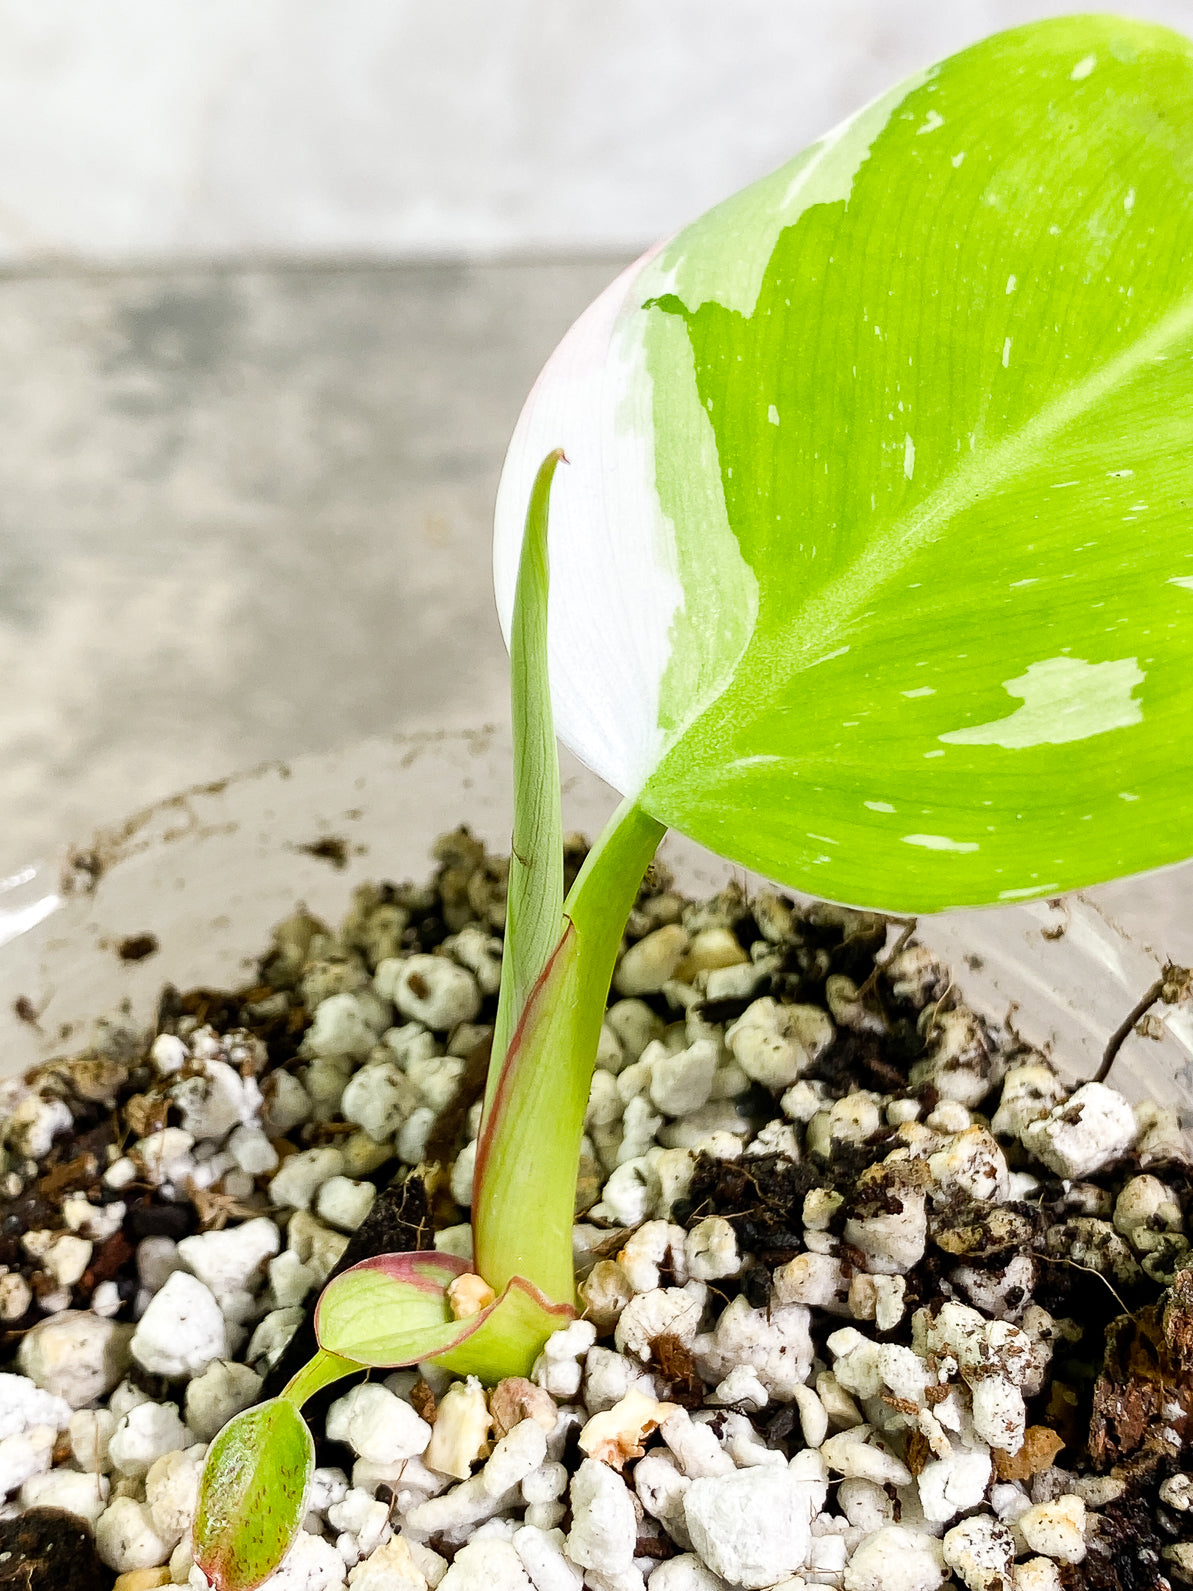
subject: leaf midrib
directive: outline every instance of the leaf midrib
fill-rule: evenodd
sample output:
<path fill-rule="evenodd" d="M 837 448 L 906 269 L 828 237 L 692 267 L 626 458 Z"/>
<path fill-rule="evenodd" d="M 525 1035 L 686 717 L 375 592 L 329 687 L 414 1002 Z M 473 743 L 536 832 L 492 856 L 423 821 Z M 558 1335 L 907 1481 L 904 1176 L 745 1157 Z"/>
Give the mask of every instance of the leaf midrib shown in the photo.
<path fill-rule="evenodd" d="M 821 662 L 880 587 L 891 582 L 926 547 L 939 537 L 954 516 L 1008 480 L 1046 443 L 1128 381 L 1149 362 L 1170 351 L 1193 332 L 1193 292 L 1104 366 L 1049 403 L 1031 420 L 990 448 L 975 450 L 926 496 L 914 514 L 894 519 L 838 576 L 809 599 L 768 642 L 768 651 L 779 651 L 786 661 L 785 679 Z M 758 641 L 755 629 L 721 690 L 701 700 L 664 744 L 653 768 L 647 772 L 637 793 L 641 796 L 676 749 L 741 679 Z M 752 691 L 753 717 L 763 710 L 763 695 Z"/>

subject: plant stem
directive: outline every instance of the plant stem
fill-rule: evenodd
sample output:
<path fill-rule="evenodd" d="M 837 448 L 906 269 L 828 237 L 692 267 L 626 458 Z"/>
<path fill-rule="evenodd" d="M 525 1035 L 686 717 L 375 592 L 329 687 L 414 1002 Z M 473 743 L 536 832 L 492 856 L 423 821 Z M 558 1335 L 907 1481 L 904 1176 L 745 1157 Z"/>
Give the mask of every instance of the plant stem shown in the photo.
<path fill-rule="evenodd" d="M 311 1359 L 293 1376 L 279 1396 L 299 1409 L 313 1395 L 327 1386 L 363 1368 L 359 1363 L 324 1350 L 319 1349 Z"/>
<path fill-rule="evenodd" d="M 517 1025 L 487 1101 L 477 1152 L 473 1207 L 475 1268 L 497 1292 L 516 1276 L 524 1277 L 554 1302 L 574 1302 L 572 1243 L 576 1174 L 583 1125 L 606 998 L 625 923 L 645 871 L 666 829 L 629 799 L 620 806 L 586 860 L 564 905 L 565 930 Z"/>

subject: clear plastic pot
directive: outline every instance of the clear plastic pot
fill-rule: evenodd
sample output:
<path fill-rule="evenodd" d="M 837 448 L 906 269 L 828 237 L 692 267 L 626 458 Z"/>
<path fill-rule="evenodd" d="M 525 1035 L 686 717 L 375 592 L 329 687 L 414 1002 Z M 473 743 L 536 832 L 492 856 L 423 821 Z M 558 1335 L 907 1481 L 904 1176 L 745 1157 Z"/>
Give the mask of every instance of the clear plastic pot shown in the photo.
<path fill-rule="evenodd" d="M 36 1061 L 83 1047 L 95 1017 L 149 1023 L 163 985 L 228 987 L 245 981 L 274 924 L 299 902 L 332 920 L 344 911 L 352 885 L 365 879 L 426 877 L 434 837 L 462 822 L 496 848 L 506 845 L 510 824 L 510 749 L 505 732 L 487 729 L 364 742 L 343 752 L 264 768 L 160 802 L 50 865 L 32 866 L 0 884 L 0 1078 L 15 1079 Z M 920 919 L 918 935 L 950 961 L 958 986 L 983 1013 L 1049 1051 L 1067 1077 L 1088 1077 L 1096 1070 L 1104 1044 L 1166 961 L 1193 963 L 1193 866 L 1187 865 L 1059 899 Z M 1161 1005 L 1162 1038 L 1128 1037 L 1112 1078 L 1132 1098 L 1152 1097 L 1177 1109 L 1184 1125 L 1193 1125 L 1193 1011 Z M 566 827 L 595 834 L 614 805 L 614 795 L 594 776 L 565 758 L 564 819 Z M 662 852 L 686 890 L 707 893 L 742 871 L 671 835 Z M 139 960 L 123 960 L 119 947 L 148 935 L 157 948 Z"/>

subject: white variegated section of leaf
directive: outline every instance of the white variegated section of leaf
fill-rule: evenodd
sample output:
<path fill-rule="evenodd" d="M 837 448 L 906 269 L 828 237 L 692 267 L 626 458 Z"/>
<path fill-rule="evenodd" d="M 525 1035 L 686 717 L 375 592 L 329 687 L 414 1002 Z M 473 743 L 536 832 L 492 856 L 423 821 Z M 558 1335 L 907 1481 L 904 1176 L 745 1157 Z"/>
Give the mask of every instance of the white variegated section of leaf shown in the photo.
<path fill-rule="evenodd" d="M 507 641 L 527 502 L 536 471 L 548 452 L 562 447 L 567 460 L 555 474 L 550 507 L 549 651 L 554 713 L 560 736 L 583 761 L 625 793 L 635 787 L 655 764 L 664 744 L 658 713 L 659 687 L 670 651 L 669 631 L 683 597 L 676 567 L 673 528 L 660 509 L 654 487 L 652 393 L 640 340 L 625 333 L 620 320 L 627 300 L 637 304 L 641 274 L 658 250 L 652 250 L 619 276 L 571 328 L 535 384 L 514 433 L 498 493 L 495 517 L 494 574 L 497 609 Z"/>
<path fill-rule="evenodd" d="M 676 292 L 691 310 L 711 300 L 747 316 L 753 313 L 762 281 L 781 232 L 811 206 L 849 199 L 858 169 L 868 157 L 873 142 L 905 99 L 940 69 L 935 66 L 910 77 L 872 100 L 776 171 L 726 199 L 663 245 L 645 277 L 650 296 Z"/>

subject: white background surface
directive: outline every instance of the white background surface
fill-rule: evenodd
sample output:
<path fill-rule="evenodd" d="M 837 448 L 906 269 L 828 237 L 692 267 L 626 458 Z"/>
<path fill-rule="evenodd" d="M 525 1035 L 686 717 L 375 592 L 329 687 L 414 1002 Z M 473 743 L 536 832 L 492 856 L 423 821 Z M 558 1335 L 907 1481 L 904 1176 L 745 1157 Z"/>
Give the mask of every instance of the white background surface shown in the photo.
<path fill-rule="evenodd" d="M 219 255 L 438 257 L 635 249 L 778 164 L 895 79 L 1000 27 L 1081 7 L 1020 0 L 311 0 L 0 0 L 0 261 L 31 262 L 58 258 L 121 261 Z M 1193 30 L 1193 0 L 1121 0 L 1110 8 Z"/>

